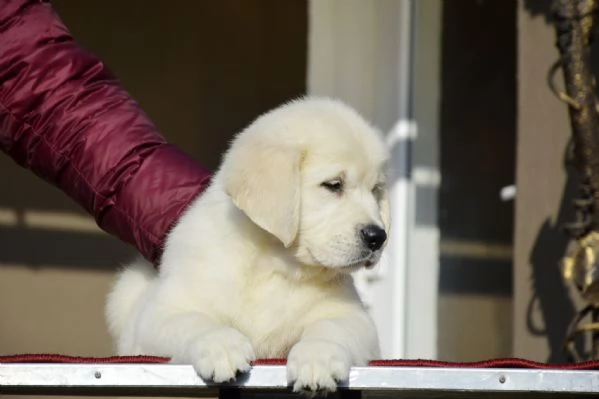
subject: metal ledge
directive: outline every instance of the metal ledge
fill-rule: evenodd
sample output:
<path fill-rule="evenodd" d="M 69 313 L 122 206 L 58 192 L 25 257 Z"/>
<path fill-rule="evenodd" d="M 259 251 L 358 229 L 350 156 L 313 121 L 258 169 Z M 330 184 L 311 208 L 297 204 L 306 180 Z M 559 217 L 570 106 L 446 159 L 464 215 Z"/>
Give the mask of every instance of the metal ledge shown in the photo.
<path fill-rule="evenodd" d="M 158 364 L 0 364 L 0 394 L 45 395 L 82 395 L 97 396 L 101 395 L 142 396 L 156 397 L 161 396 L 186 396 L 207 397 L 227 393 L 236 392 L 254 397 L 258 394 L 276 393 L 280 395 L 289 391 L 286 381 L 285 366 L 257 366 L 233 383 L 217 385 L 202 381 L 190 365 Z M 495 396 L 507 396 L 561 397 L 582 395 L 599 397 L 599 371 L 540 370 L 524 369 L 471 369 L 449 368 L 358 367 L 352 369 L 349 380 L 340 384 L 339 396 L 360 393 L 366 396 L 411 396 L 435 398 L 458 395 L 463 398 Z"/>

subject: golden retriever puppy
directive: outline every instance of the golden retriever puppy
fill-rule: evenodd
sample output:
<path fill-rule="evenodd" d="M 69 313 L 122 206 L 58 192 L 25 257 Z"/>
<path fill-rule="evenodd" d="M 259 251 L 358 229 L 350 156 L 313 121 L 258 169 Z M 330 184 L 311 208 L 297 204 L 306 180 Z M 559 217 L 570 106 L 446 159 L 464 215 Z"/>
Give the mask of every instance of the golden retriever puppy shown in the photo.
<path fill-rule="evenodd" d="M 169 234 L 158 272 L 142 259 L 122 270 L 108 299 L 106 316 L 121 355 L 148 354 L 171 357 L 173 362 L 191 364 L 203 379 L 219 383 L 234 379 L 237 373 L 247 371 L 255 358 L 287 358 L 288 379 L 296 391 L 335 391 L 338 381 L 346 380 L 352 365 L 364 365 L 379 354 L 377 333 L 355 290 L 351 272 L 377 264 L 385 244 L 390 223 L 385 181 L 387 152 L 380 133 L 348 106 L 336 100 L 323 98 L 303 98 L 284 105 L 261 116 L 235 138 L 210 186 L 189 208 Z"/>

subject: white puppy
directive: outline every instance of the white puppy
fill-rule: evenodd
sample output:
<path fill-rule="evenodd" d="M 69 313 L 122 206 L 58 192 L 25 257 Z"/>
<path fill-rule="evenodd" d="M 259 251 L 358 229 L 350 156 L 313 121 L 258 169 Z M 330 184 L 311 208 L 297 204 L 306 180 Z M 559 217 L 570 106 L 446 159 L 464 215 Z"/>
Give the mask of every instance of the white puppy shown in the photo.
<path fill-rule="evenodd" d="M 121 273 L 108 299 L 107 320 L 120 354 L 149 354 L 171 357 L 173 362 L 192 364 L 203 379 L 224 382 L 249 369 L 255 358 L 287 358 L 288 379 L 294 390 L 335 391 L 337 381 L 346 380 L 352 365 L 364 365 L 379 354 L 376 331 L 356 292 L 350 272 L 377 264 L 385 242 L 389 219 L 385 182 L 386 150 L 379 133 L 349 107 L 335 100 L 306 98 L 289 103 L 260 117 L 235 138 L 209 188 L 192 204 L 169 234 L 158 273 L 144 261 L 135 262 Z"/>

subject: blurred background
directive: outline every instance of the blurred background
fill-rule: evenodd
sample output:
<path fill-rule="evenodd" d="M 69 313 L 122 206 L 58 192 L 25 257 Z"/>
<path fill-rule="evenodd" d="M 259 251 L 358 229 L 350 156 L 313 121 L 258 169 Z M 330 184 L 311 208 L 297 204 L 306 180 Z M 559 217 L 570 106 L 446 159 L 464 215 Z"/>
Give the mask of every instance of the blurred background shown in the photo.
<path fill-rule="evenodd" d="M 562 360 L 561 343 L 574 309 L 557 267 L 567 241 L 556 224 L 571 216 L 569 202 L 562 200 L 571 190 L 562 162 L 569 131 L 566 107 L 551 94 L 546 83 L 547 70 L 557 57 L 553 27 L 549 20 L 549 0 L 327 0 L 218 0 L 53 0 L 53 4 L 78 42 L 104 60 L 167 137 L 212 170 L 217 166 L 229 139 L 259 114 L 304 93 L 344 98 L 383 131 L 393 155 L 391 186 L 394 223 L 389 251 L 378 269 L 357 276 L 359 287 L 378 325 L 385 357 L 416 357 L 460 361 L 515 356 L 539 360 Z M 43 352 L 98 356 L 113 354 L 103 317 L 103 302 L 117 267 L 132 258 L 134 250 L 99 230 L 88 216 L 63 194 L 0 155 L 0 291 L 0 354 Z M 516 184 L 516 199 L 500 199 L 501 189 Z"/>

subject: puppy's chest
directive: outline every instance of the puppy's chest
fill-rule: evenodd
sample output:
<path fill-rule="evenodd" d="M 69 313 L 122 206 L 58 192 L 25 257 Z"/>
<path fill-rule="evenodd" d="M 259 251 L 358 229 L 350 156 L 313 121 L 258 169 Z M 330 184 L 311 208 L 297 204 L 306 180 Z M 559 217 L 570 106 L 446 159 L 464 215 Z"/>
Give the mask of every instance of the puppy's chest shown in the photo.
<path fill-rule="evenodd" d="M 232 321 L 236 327 L 249 337 L 254 344 L 258 357 L 269 357 L 286 356 L 290 348 L 299 338 L 305 326 L 319 306 L 318 299 L 323 293 L 311 286 L 290 281 L 277 275 L 271 275 L 260 278 L 250 277 L 243 288 L 238 310 Z"/>

